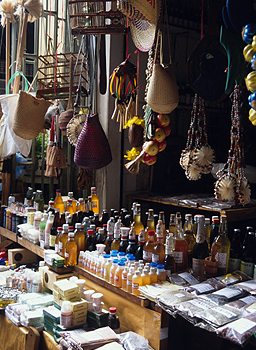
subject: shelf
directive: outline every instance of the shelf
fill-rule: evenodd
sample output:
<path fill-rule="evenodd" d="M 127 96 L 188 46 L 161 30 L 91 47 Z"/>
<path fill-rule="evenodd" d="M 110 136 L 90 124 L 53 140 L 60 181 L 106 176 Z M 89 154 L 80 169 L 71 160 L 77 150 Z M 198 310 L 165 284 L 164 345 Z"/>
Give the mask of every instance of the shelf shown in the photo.
<path fill-rule="evenodd" d="M 150 305 L 150 301 L 147 299 L 142 297 L 138 297 L 125 291 L 124 290 L 114 286 L 103 279 L 89 272 L 78 266 L 77 267 L 76 265 L 75 270 L 79 275 L 81 275 L 87 279 L 98 285 L 107 289 L 130 301 L 134 303 L 143 307 L 147 307 Z"/>
<path fill-rule="evenodd" d="M 19 244 L 23 247 L 29 250 L 37 255 L 42 258 L 44 258 L 44 250 L 37 245 L 21 237 L 18 237 L 16 233 L 13 232 L 2 227 L 0 227 L 0 235 L 5 237 L 10 240 Z"/>

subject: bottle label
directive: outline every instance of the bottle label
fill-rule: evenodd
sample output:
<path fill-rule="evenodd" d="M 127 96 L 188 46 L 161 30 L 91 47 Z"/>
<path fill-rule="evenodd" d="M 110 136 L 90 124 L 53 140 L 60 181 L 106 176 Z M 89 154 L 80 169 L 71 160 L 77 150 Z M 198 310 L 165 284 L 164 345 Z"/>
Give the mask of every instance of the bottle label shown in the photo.
<path fill-rule="evenodd" d="M 241 260 L 240 259 L 236 259 L 230 258 L 229 261 L 229 271 L 232 272 L 240 269 Z"/>
<path fill-rule="evenodd" d="M 182 264 L 183 262 L 183 252 L 174 251 L 173 255 L 174 257 L 175 263 L 178 264 Z"/>
<path fill-rule="evenodd" d="M 139 289 L 139 284 L 137 283 L 132 283 L 132 289 Z"/>
<path fill-rule="evenodd" d="M 65 253 L 65 258 L 68 258 L 69 256 L 69 255 L 66 251 Z"/>
<path fill-rule="evenodd" d="M 227 253 L 222 253 L 218 252 L 216 255 L 216 258 L 218 265 L 219 268 L 226 268 L 227 266 Z"/>
<path fill-rule="evenodd" d="M 159 260 L 159 255 L 157 254 L 152 254 L 152 262 L 157 263 Z"/>
<path fill-rule="evenodd" d="M 152 261 L 152 252 L 149 252 L 144 250 L 143 253 L 143 260 L 150 262 Z"/>
<path fill-rule="evenodd" d="M 122 280 L 126 281 L 127 279 L 127 275 L 122 275 Z"/>
<path fill-rule="evenodd" d="M 97 208 L 98 204 L 97 206 L 98 202 L 93 200 L 91 202 L 91 207 L 93 208 Z"/>
<path fill-rule="evenodd" d="M 50 238 L 49 243 L 50 247 L 55 247 L 55 243 L 56 237 L 55 235 L 50 235 Z"/>
<path fill-rule="evenodd" d="M 132 281 L 127 279 L 127 286 L 132 286 Z"/>
<path fill-rule="evenodd" d="M 119 277 L 120 276 L 116 275 L 114 277 L 115 282 L 118 282 L 119 281 Z"/>
<path fill-rule="evenodd" d="M 193 258 L 192 261 L 192 267 L 194 275 L 198 276 L 199 277 L 203 277 L 204 273 L 204 260 L 202 259 L 197 259 Z"/>
<path fill-rule="evenodd" d="M 253 277 L 254 269 L 254 265 L 253 263 L 241 261 L 241 268 L 240 266 L 241 271 L 251 277 Z"/>
<path fill-rule="evenodd" d="M 59 244 L 55 244 L 55 252 L 58 253 L 59 251 Z"/>
<path fill-rule="evenodd" d="M 63 247 L 63 243 L 61 242 L 59 242 L 59 251 L 61 251 Z"/>
<path fill-rule="evenodd" d="M 40 240 L 40 248 L 43 249 L 44 249 L 45 245 L 45 244 L 44 240 Z"/>

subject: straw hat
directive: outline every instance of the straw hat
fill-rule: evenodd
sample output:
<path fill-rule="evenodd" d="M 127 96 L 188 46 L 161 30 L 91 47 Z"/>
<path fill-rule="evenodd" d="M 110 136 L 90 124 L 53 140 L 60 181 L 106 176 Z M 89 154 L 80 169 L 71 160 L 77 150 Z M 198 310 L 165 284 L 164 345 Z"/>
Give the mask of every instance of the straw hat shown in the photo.
<path fill-rule="evenodd" d="M 126 16 L 130 19 L 130 26 L 132 38 L 136 47 L 141 51 L 147 52 L 151 49 L 154 43 L 157 25 L 158 20 L 160 12 L 160 0 L 119 0 L 118 5 L 119 10 Z"/>

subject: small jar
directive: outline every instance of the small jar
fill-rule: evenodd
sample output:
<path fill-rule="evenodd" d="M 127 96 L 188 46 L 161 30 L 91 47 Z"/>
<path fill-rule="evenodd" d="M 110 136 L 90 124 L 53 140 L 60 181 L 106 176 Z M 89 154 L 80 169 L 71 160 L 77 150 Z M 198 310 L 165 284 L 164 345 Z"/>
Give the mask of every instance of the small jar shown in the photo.
<path fill-rule="evenodd" d="M 103 301 L 102 303 L 103 294 L 101 293 L 95 293 L 92 295 L 93 305 L 93 311 L 97 313 L 101 313 L 102 311 Z"/>
<path fill-rule="evenodd" d="M 95 290 L 87 290 L 83 292 L 84 299 L 85 299 L 87 303 L 88 311 L 93 311 L 93 304 L 92 295 L 95 294 Z"/>

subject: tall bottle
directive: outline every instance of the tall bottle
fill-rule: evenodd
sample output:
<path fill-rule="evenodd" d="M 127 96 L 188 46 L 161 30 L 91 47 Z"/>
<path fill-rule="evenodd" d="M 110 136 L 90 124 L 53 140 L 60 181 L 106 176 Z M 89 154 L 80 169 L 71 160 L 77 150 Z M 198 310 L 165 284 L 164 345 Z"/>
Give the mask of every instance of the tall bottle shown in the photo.
<path fill-rule="evenodd" d="M 148 237 L 147 234 L 148 231 L 151 230 L 155 231 L 155 226 L 154 215 L 154 211 L 153 209 L 149 209 L 147 215 L 147 225 L 145 231 L 145 239 L 147 240 Z"/>
<path fill-rule="evenodd" d="M 241 259 L 242 255 L 242 250 L 241 233 L 240 229 L 234 229 L 231 241 L 230 251 L 229 266 L 229 272 L 234 272 L 232 271 L 240 270 Z"/>
<path fill-rule="evenodd" d="M 255 236 L 254 232 L 247 232 L 247 233 L 244 240 L 242 250 L 241 267 L 241 271 L 248 275 L 248 276 L 253 277 L 254 268 L 255 252 Z"/>
<path fill-rule="evenodd" d="M 121 227 L 121 240 L 119 248 L 119 252 L 126 252 L 128 245 L 128 237 L 130 228 L 128 227 Z"/>
<path fill-rule="evenodd" d="M 48 207 L 46 211 L 47 213 L 52 212 L 54 214 L 56 210 L 55 211 L 54 204 L 54 200 L 52 197 L 48 203 Z"/>
<path fill-rule="evenodd" d="M 76 266 L 77 262 L 78 253 L 77 252 L 77 245 L 74 239 L 74 234 L 73 232 L 69 232 L 68 235 L 68 240 L 65 247 L 65 262 L 66 266 Z"/>
<path fill-rule="evenodd" d="M 60 222 L 60 213 L 55 211 L 53 224 L 51 229 L 49 241 L 49 246 L 51 249 L 55 249 L 55 242 L 57 234 L 57 227 L 59 226 Z"/>
<path fill-rule="evenodd" d="M 108 221 L 107 226 L 107 237 L 105 241 L 105 246 L 106 244 L 105 251 L 107 254 L 109 253 L 111 249 L 111 245 L 114 238 L 114 228 L 115 224 L 114 219 L 112 216 Z"/>
<path fill-rule="evenodd" d="M 188 266 L 191 267 L 192 267 L 192 254 L 193 248 L 196 242 L 196 239 L 193 230 L 193 219 L 192 214 L 187 214 L 185 215 L 184 232 L 184 237 L 187 242 L 188 246 Z"/>
<path fill-rule="evenodd" d="M 96 240 L 95 231 L 93 229 L 89 229 L 87 232 L 87 243 L 86 241 L 87 246 L 87 250 L 92 251 L 96 250 Z"/>
<path fill-rule="evenodd" d="M 44 203 L 43 192 L 41 190 L 37 190 L 36 193 L 36 195 L 34 201 L 34 206 L 36 210 L 36 211 L 40 211 L 43 212 L 44 210 Z"/>
<path fill-rule="evenodd" d="M 54 216 L 53 213 L 50 212 L 48 215 L 48 217 L 45 228 L 45 238 L 44 240 L 45 244 L 44 244 L 46 249 L 48 249 L 50 246 L 50 237 L 51 229 L 53 225 L 54 220 Z"/>
<path fill-rule="evenodd" d="M 163 241 L 163 229 L 162 227 L 158 229 L 157 228 L 156 234 L 157 240 L 152 253 L 152 262 L 157 263 L 164 263 L 165 257 L 165 247 Z M 158 223 L 157 227 L 160 226 L 162 221 L 163 220 L 159 220 Z M 160 225 L 159 224 L 160 221 Z"/>
<path fill-rule="evenodd" d="M 74 199 L 74 195 L 73 192 L 68 192 L 68 199 L 71 199 L 72 200 L 73 212 L 76 213 L 77 209 L 77 202 L 75 198 Z"/>
<path fill-rule="evenodd" d="M 110 217 L 109 218 L 109 214 L 107 210 L 105 209 L 103 209 L 101 219 L 101 225 L 104 226 L 102 225 L 107 224 L 108 221 Z"/>
<path fill-rule="evenodd" d="M 116 223 L 115 222 L 114 229 L 114 238 L 111 244 L 111 250 L 119 250 L 120 246 L 120 237 L 122 224 L 121 219 L 120 217 Z"/>
<path fill-rule="evenodd" d="M 59 251 L 59 243 L 62 232 L 62 226 L 59 226 L 57 229 L 57 235 L 55 241 L 55 253 L 57 253 L 58 255 Z"/>
<path fill-rule="evenodd" d="M 129 232 L 129 243 L 127 248 L 126 251 L 127 254 L 131 254 L 135 255 L 136 251 L 138 247 L 136 243 L 136 236 L 135 229 L 135 225 L 132 224 L 132 225 Z"/>
<path fill-rule="evenodd" d="M 65 212 L 65 208 L 64 204 L 60 190 L 56 190 L 56 196 L 54 202 L 54 208 L 60 212 L 60 214 L 64 213 Z"/>
<path fill-rule="evenodd" d="M 196 243 L 194 246 L 192 253 L 192 267 L 194 276 L 201 281 L 203 280 L 205 276 L 205 272 L 204 263 L 205 258 L 209 256 L 209 251 L 208 246 L 205 235 L 205 228 L 204 230 L 205 219 L 203 215 L 198 215 L 197 224 L 197 230 Z"/>
<path fill-rule="evenodd" d="M 206 242 L 207 240 L 209 251 L 211 248 L 211 242 L 210 244 L 211 238 L 211 233 L 212 229 L 211 225 L 210 218 L 205 218 L 205 224 L 206 238 Z"/>
<path fill-rule="evenodd" d="M 168 278 L 172 273 L 176 272 L 175 269 L 174 251 L 175 247 L 174 244 L 174 240 L 173 236 L 169 235 L 167 235 L 166 239 L 165 248 L 165 252 L 164 267 L 166 271 Z"/>
<path fill-rule="evenodd" d="M 39 240 L 40 246 L 43 250 L 45 246 L 45 231 L 46 223 L 48 218 L 48 214 L 46 213 L 44 213 L 40 223 L 39 226 Z"/>
<path fill-rule="evenodd" d="M 175 214 L 170 214 L 169 227 L 169 234 L 172 235 L 176 235 L 177 231 L 176 223 Z"/>
<path fill-rule="evenodd" d="M 76 243 L 77 247 L 77 252 L 79 256 L 80 251 L 85 251 L 86 247 L 86 237 L 83 230 L 82 225 L 81 223 L 76 223 L 75 226 L 74 239 Z"/>
<path fill-rule="evenodd" d="M 210 240 L 210 247 L 211 247 L 214 241 L 217 237 L 219 233 L 219 217 L 217 216 L 212 216 L 212 226 Z"/>
<path fill-rule="evenodd" d="M 92 211 L 96 214 L 99 214 L 100 212 L 99 197 L 97 195 L 96 191 L 96 187 L 91 187 L 91 207 Z"/>
<path fill-rule="evenodd" d="M 68 238 L 69 229 L 69 225 L 67 224 L 63 224 L 62 228 L 62 232 L 59 238 L 59 255 L 65 258 L 65 248 Z"/>
<path fill-rule="evenodd" d="M 218 275 L 222 275 L 227 273 L 228 269 L 228 265 L 230 252 L 230 241 L 228 237 L 227 224 L 227 218 L 225 215 L 221 215 L 221 219 L 219 231 L 219 235 L 217 237 L 214 241 L 211 248 L 211 260 L 213 261 L 217 261 L 217 267 Z"/>
<path fill-rule="evenodd" d="M 155 234 L 156 233 L 152 230 L 149 230 L 148 233 L 148 239 L 143 248 L 143 259 L 145 263 L 149 263 L 152 262 L 152 256 L 155 244 L 154 240 Z"/>
<path fill-rule="evenodd" d="M 142 231 L 140 230 L 144 230 L 144 227 L 141 221 L 141 208 L 140 204 L 136 204 L 134 211 L 134 226 L 135 234 L 138 235 Z"/>
<path fill-rule="evenodd" d="M 139 235 L 138 238 L 138 247 L 136 251 L 135 256 L 136 261 L 143 260 L 143 250 L 145 243 L 145 234 L 143 230 L 142 230 Z"/>
<path fill-rule="evenodd" d="M 84 198 L 82 198 L 82 197 L 78 199 L 77 211 L 86 212 L 86 204 Z"/>
<path fill-rule="evenodd" d="M 164 211 L 160 211 L 159 214 L 159 216 L 158 223 L 160 219 L 161 221 L 162 229 L 163 237 L 163 241 L 165 241 L 166 237 L 166 226 L 165 215 Z"/>
<path fill-rule="evenodd" d="M 33 188 L 29 187 L 28 187 L 25 198 L 24 203 L 25 206 L 28 207 L 33 207 Z"/>
<path fill-rule="evenodd" d="M 73 207 L 73 201 L 72 199 L 68 199 L 66 205 L 66 212 L 70 214 L 71 215 L 73 215 L 75 213 Z"/>
<path fill-rule="evenodd" d="M 175 264 L 175 268 L 176 272 L 181 272 L 186 270 L 188 266 L 188 244 L 184 237 L 184 235 L 182 225 L 181 216 L 176 216 L 176 224 L 177 232 L 175 236 L 174 235 L 175 240 L 174 241 L 175 247 L 174 256 Z"/>

